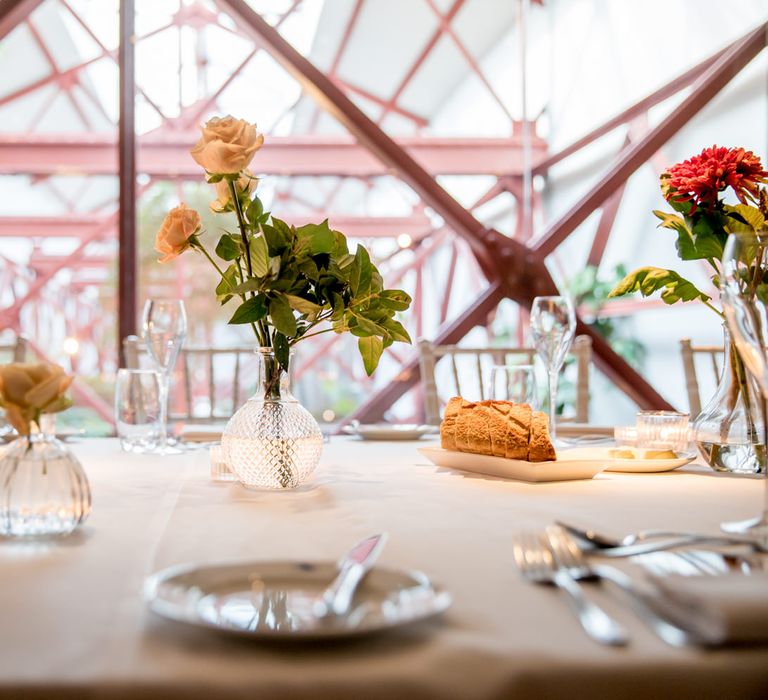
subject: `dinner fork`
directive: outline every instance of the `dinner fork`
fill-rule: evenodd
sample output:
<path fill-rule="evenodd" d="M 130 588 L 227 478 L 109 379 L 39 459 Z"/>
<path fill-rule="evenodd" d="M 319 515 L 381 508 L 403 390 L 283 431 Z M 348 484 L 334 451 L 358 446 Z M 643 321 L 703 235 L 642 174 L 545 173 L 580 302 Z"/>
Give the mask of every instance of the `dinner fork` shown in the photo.
<path fill-rule="evenodd" d="M 658 637 L 671 646 L 680 647 L 705 644 L 712 641 L 701 635 L 680 627 L 664 617 L 657 609 L 657 602 L 654 595 L 641 590 L 628 575 L 616 568 L 608 565 L 588 562 L 584 553 L 579 547 L 575 539 L 559 526 L 551 526 L 546 529 L 548 540 L 561 564 L 568 569 L 573 577 L 580 580 L 590 578 L 609 582 L 624 592 L 634 612 Z"/>
<path fill-rule="evenodd" d="M 541 534 L 522 532 L 513 536 L 513 554 L 515 562 L 523 577 L 535 583 L 552 583 L 567 594 L 567 599 L 573 611 L 577 616 L 585 632 L 593 639 L 602 644 L 614 646 L 626 645 L 630 638 L 623 627 L 596 604 L 586 598 L 581 587 L 568 570 L 557 563 L 551 549 L 545 544 Z"/>

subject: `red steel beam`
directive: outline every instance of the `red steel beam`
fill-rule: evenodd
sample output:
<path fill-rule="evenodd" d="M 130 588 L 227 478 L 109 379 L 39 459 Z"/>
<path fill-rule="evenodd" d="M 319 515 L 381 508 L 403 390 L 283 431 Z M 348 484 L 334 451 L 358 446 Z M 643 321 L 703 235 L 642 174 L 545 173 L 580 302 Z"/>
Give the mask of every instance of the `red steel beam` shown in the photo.
<path fill-rule="evenodd" d="M 61 175 L 113 175 L 117 170 L 116 140 L 113 134 L 6 134 L 0 134 L 0 174 Z M 392 170 L 349 137 L 293 136 L 289 137 L 272 137 L 259 152 L 253 166 L 261 173 L 282 176 L 301 175 L 373 177 L 388 175 Z M 397 143 L 432 175 L 518 174 L 522 172 L 522 145 L 518 137 L 504 138 L 433 138 L 411 137 L 398 139 Z M 153 134 L 139 138 L 137 170 L 158 179 L 180 178 L 200 179 L 201 170 L 189 156 L 189 150 L 199 137 L 193 132 Z M 537 154 L 543 157 L 546 146 L 540 141 L 534 147 Z"/>
<path fill-rule="evenodd" d="M 21 22 L 28 18 L 37 7 L 41 4 L 43 0 L 3 0 L 0 3 L 0 41 Z"/>
<path fill-rule="evenodd" d="M 766 46 L 766 23 L 757 28 L 735 43 L 710 66 L 695 83 L 692 91 L 674 111 L 654 128 L 642 139 L 622 153 L 612 168 L 588 194 L 579 200 L 579 204 L 550 225 L 534 243 L 533 249 L 538 256 L 548 256 L 597 208 L 601 206 L 633 173 L 686 124 L 742 69 Z"/>

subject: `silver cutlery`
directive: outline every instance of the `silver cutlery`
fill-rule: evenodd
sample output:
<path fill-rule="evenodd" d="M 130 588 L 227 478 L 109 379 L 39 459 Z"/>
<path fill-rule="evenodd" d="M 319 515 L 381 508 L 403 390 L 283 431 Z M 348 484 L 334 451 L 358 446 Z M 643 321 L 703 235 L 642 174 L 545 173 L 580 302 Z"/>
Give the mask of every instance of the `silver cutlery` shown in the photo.
<path fill-rule="evenodd" d="M 577 580 L 586 580 L 590 579 L 606 581 L 620 589 L 625 595 L 633 611 L 658 637 L 671 646 L 681 647 L 714 643 L 717 639 L 710 639 L 700 633 L 695 633 L 679 626 L 664 617 L 657 608 L 658 601 L 654 594 L 644 591 L 625 572 L 608 565 L 588 562 L 585 555 L 574 538 L 561 527 L 553 526 L 547 528 L 547 536 L 559 560 Z M 676 554 L 662 553 L 667 556 L 676 556 Z M 661 556 L 655 554 L 647 556 Z"/>
<path fill-rule="evenodd" d="M 513 535 L 513 553 L 516 564 L 523 577 L 535 583 L 548 583 L 556 585 L 559 589 L 567 594 L 567 599 L 572 609 L 577 616 L 585 632 L 593 639 L 602 644 L 614 646 L 626 645 L 630 639 L 623 627 L 596 604 L 586 598 L 581 587 L 567 568 L 559 564 L 552 549 L 545 542 L 540 534 L 525 532 Z"/>
<path fill-rule="evenodd" d="M 647 553 L 633 558 L 633 562 L 637 564 L 654 576 L 715 576 L 735 573 L 748 575 L 765 570 L 765 562 L 756 556 L 749 556 L 710 551 L 663 552 Z"/>
<path fill-rule="evenodd" d="M 387 541 L 387 533 L 382 533 L 366 538 L 357 544 L 338 561 L 339 574 L 319 597 L 313 607 L 313 613 L 318 619 L 343 616 L 349 612 L 354 594 L 363 579 L 373 566 Z"/>
<path fill-rule="evenodd" d="M 617 539 L 589 530 L 580 529 L 557 520 L 556 524 L 578 540 L 582 550 L 608 557 L 624 557 L 688 546 L 695 544 L 736 545 L 747 545 L 760 552 L 768 552 L 768 546 L 753 538 L 734 535 L 714 535 L 656 530 L 645 530 Z"/>

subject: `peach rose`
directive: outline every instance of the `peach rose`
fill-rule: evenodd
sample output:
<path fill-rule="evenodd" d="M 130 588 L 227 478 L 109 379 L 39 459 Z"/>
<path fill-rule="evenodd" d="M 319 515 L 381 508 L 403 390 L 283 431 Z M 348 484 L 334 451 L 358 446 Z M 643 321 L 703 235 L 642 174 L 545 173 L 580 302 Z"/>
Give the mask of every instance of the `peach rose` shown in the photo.
<path fill-rule="evenodd" d="M 0 404 L 5 410 L 7 418 L 20 434 L 28 435 L 30 431 L 30 423 L 39 421 L 40 413 L 53 413 L 66 409 L 71 405 L 71 401 L 64 395 L 74 378 L 66 374 L 60 366 L 49 363 L 13 363 L 0 366 Z"/>
<path fill-rule="evenodd" d="M 217 199 L 210 203 L 210 207 L 213 212 L 219 213 L 231 210 L 231 200 L 229 183 L 225 178 L 215 184 Z M 259 179 L 252 175 L 252 174 L 247 168 L 241 177 L 235 182 L 238 192 L 248 195 L 258 186 Z"/>
<path fill-rule="evenodd" d="M 238 120 L 231 116 L 222 118 L 214 117 L 202 127 L 202 136 L 191 152 L 192 158 L 210 174 L 230 174 L 239 173 L 249 165 L 256 151 L 260 149 L 264 141 L 264 135 L 257 132 L 256 125 L 243 120 Z"/>
<path fill-rule="evenodd" d="M 155 248 L 162 256 L 159 260 L 160 263 L 165 263 L 175 258 L 191 245 L 193 236 L 200 230 L 201 222 L 199 214 L 194 210 L 187 207 L 182 203 L 168 213 L 156 237 Z"/>

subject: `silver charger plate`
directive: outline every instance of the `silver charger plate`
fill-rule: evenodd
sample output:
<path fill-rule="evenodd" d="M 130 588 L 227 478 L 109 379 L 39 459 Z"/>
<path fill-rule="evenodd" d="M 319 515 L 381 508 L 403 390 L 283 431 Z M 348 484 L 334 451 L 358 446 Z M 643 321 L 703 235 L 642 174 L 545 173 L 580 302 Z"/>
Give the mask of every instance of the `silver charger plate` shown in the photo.
<path fill-rule="evenodd" d="M 313 614 L 313 604 L 337 573 L 336 562 L 265 561 L 248 563 L 211 565 L 183 565 L 159 571 L 146 579 L 144 589 L 145 598 L 152 612 L 168 619 L 229 634 L 258 639 L 286 639 L 341 638 L 380 632 L 412 624 L 444 612 L 451 603 L 451 595 L 432 584 L 426 575 L 417 571 L 402 571 L 378 567 L 369 572 L 357 591 L 351 612 L 343 617 L 319 619 Z"/>
<path fill-rule="evenodd" d="M 364 440 L 382 441 L 417 440 L 426 435 L 432 435 L 439 432 L 439 427 L 430 425 L 376 423 L 378 424 L 363 424 L 344 426 L 343 431 L 348 434 L 357 436 Z"/>

